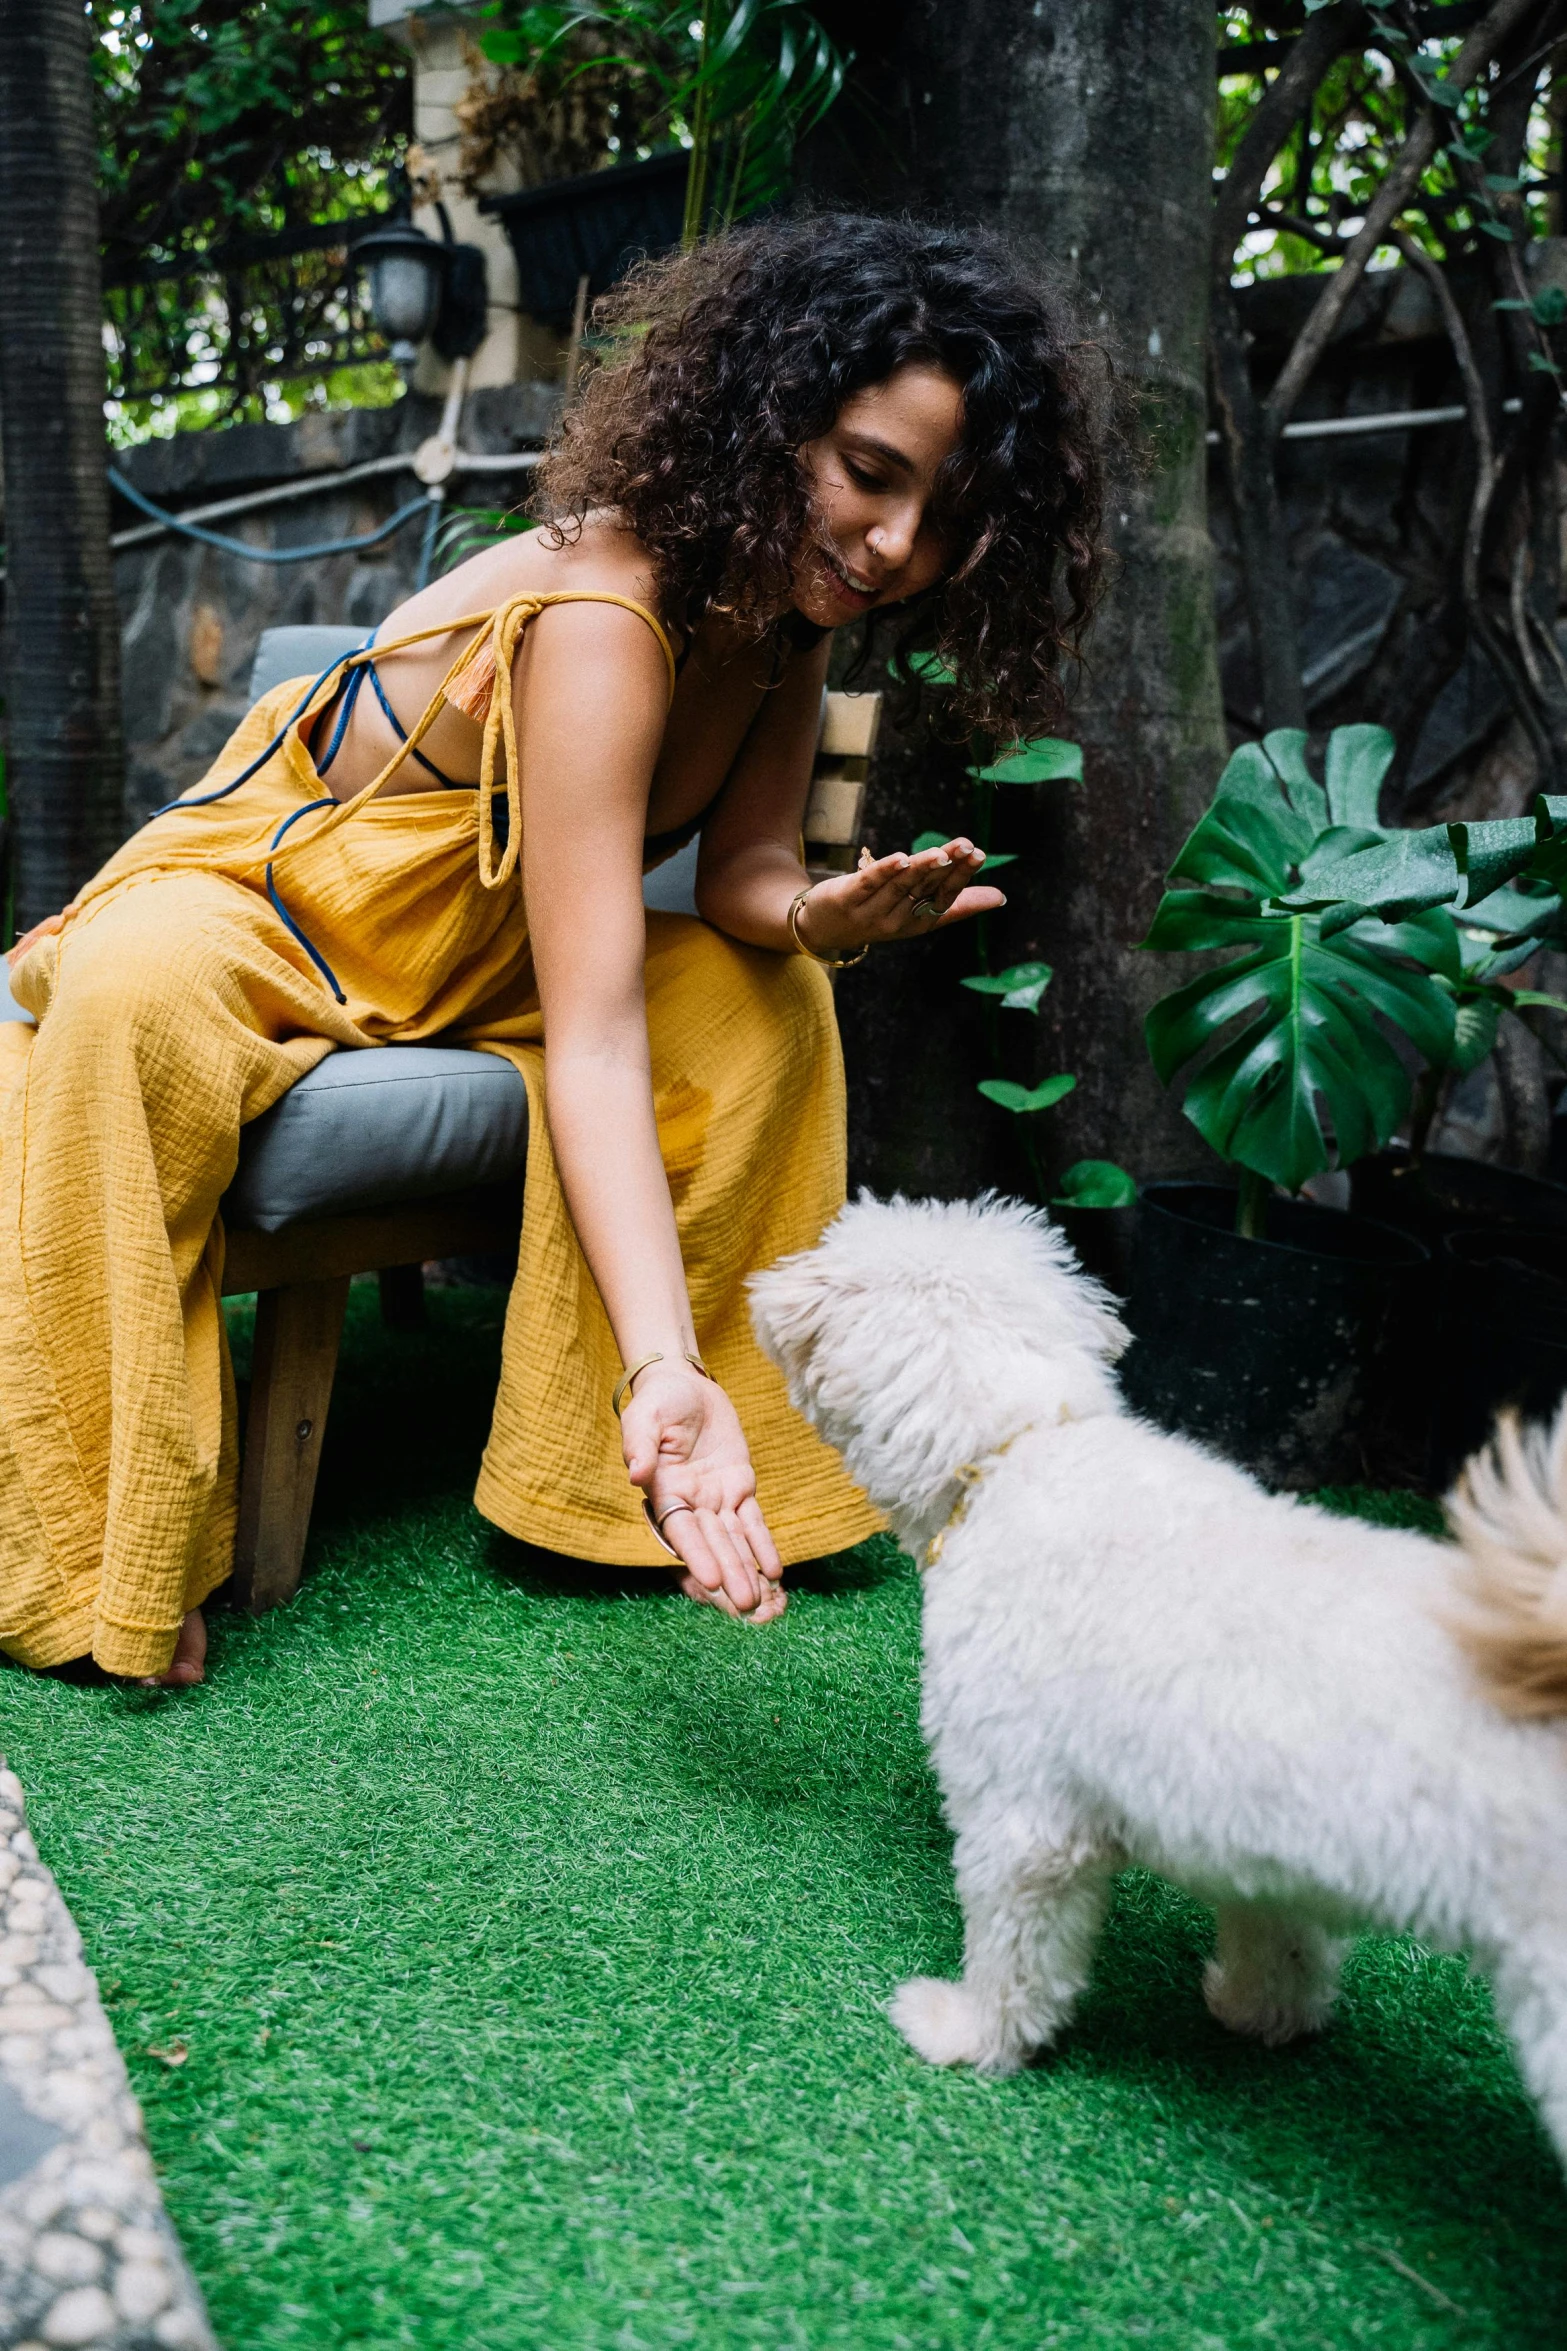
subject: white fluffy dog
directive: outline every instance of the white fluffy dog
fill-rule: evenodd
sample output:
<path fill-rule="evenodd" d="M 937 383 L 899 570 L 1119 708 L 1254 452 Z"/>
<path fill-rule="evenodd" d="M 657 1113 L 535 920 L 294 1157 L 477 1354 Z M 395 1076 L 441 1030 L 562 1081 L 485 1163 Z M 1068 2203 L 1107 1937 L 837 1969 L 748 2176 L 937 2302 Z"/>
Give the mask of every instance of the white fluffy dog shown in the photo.
<path fill-rule="evenodd" d="M 1134 1862 L 1166 1875 L 1218 1910 L 1217 1948 L 1203 1988 L 1221 2023 L 1274 2045 L 1323 2026 L 1333 2002 L 1341 1934 L 1368 1925 L 1471 1951 L 1492 1978 L 1498 2007 L 1563 2160 L 1567 2163 L 1567 1725 L 1567 1558 L 1567 1409 L 1547 1436 L 1503 1428 L 1496 1455 L 1473 1465 L 1451 1507 L 1461 1548 L 1351 1520 L 1266 1492 L 1243 1471 L 1130 1415 L 1109 1371 L 1127 1341 L 1108 1294 L 1079 1271 L 1063 1236 L 1019 1203 L 880 1203 L 862 1195 L 813 1249 L 753 1278 L 753 1320 L 792 1397 L 924 1564 L 924 1724 L 952 1828 L 967 1947 L 962 1981 L 911 1980 L 892 2002 L 892 2020 L 927 2060 L 1007 2073 L 1056 2038 L 1083 1989 L 1115 1872 Z"/>

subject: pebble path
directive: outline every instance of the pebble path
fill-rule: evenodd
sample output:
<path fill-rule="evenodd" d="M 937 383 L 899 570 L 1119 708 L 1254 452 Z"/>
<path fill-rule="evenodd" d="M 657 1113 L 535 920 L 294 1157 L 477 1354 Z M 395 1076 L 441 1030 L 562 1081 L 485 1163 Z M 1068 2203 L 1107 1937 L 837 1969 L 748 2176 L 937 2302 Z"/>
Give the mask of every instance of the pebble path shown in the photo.
<path fill-rule="evenodd" d="M 70 1914 L 27 1829 L 21 1782 L 0 1762 L 0 2351 L 218 2351 L 201 2297 L 163 2207 L 135 2099 Z"/>

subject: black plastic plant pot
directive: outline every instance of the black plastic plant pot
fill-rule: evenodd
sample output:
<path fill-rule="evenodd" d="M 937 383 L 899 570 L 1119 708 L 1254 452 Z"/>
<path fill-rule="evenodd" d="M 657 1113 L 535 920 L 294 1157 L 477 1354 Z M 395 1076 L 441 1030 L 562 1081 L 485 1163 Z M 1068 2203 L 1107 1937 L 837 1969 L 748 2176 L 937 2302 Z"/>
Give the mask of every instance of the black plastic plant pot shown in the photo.
<path fill-rule="evenodd" d="M 1135 1204 L 1104 1208 L 1053 1204 L 1049 1211 L 1050 1218 L 1065 1234 L 1085 1271 L 1103 1283 L 1115 1296 L 1123 1299 L 1129 1294 L 1134 1257 L 1138 1210 Z"/>
<path fill-rule="evenodd" d="M 1226 1186 L 1167 1181 L 1143 1187 L 1128 1320 L 1135 1336 L 1120 1373 L 1131 1406 L 1166 1427 L 1204 1440 L 1278 1489 L 1305 1490 L 1383 1474 L 1401 1358 L 1428 1310 L 1430 1254 L 1413 1237 L 1368 1219 L 1302 1202 L 1268 1199 L 1266 1238 L 1242 1238 L 1235 1233 L 1236 1193 Z"/>
<path fill-rule="evenodd" d="M 1449 1154 L 1428 1153 L 1417 1163 L 1407 1151 L 1395 1147 L 1358 1162 L 1350 1172 L 1352 1211 L 1407 1230 L 1435 1251 L 1446 1234 L 1465 1230 L 1556 1229 L 1567 1233 L 1567 1187 L 1510 1170 Z"/>
<path fill-rule="evenodd" d="M 1467 1457 L 1487 1441 L 1499 1411 L 1513 1406 L 1527 1419 L 1548 1418 L 1567 1390 L 1567 1230 L 1513 1230 L 1505 1232 L 1463 1231 L 1447 1235 L 1442 1252 L 1443 1311 L 1441 1391 L 1432 1470 L 1439 1485 L 1449 1484 Z"/>
<path fill-rule="evenodd" d="M 657 256 L 677 244 L 682 233 L 689 157 L 684 150 L 480 200 L 480 210 L 502 220 L 517 262 L 521 308 L 530 315 L 562 331 L 571 325 L 579 281 L 586 276 L 590 300 L 609 290 L 639 256 Z"/>

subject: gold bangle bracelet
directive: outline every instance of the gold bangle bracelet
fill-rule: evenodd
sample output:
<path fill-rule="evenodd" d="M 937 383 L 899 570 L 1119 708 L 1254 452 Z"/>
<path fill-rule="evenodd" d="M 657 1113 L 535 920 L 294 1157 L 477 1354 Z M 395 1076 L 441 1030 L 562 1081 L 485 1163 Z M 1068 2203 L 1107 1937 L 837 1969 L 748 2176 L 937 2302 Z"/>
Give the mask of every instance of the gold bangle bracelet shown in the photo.
<path fill-rule="evenodd" d="M 617 1420 L 621 1417 L 624 1401 L 635 1380 L 644 1369 L 667 1359 L 661 1350 L 647 1355 L 622 1372 L 612 1394 L 612 1410 Z M 715 1377 L 697 1355 L 688 1350 L 682 1350 L 683 1358 L 705 1378 L 716 1383 Z"/>
<path fill-rule="evenodd" d="M 788 927 L 796 949 L 810 959 L 831 970 L 851 968 L 864 960 L 869 952 L 869 942 L 852 955 L 833 957 L 819 954 L 804 941 L 799 929 L 799 915 L 801 907 L 815 885 L 809 884 L 798 892 L 790 904 L 787 917 Z"/>

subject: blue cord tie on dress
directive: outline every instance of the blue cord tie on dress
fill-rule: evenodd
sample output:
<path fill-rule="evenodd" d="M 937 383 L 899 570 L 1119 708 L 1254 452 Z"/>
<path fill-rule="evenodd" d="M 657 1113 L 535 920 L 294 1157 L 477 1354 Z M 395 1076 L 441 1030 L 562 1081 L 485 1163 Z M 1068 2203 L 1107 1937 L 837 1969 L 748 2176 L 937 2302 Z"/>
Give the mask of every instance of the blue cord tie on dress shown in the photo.
<path fill-rule="evenodd" d="M 329 964 L 289 912 L 276 887 L 273 862 L 292 826 L 305 814 L 331 810 L 320 836 L 330 833 L 338 816 L 349 816 L 382 789 L 405 757 L 419 758 L 418 743 L 448 700 L 448 689 L 471 665 L 487 637 L 493 649 L 494 676 L 486 712 L 478 784 L 478 880 L 485 891 L 499 890 L 516 873 L 520 842 L 517 754 L 511 711 L 511 661 L 521 629 L 546 606 L 584 602 L 616 605 L 639 616 L 655 634 L 664 656 L 671 698 L 676 678 L 676 661 L 662 624 L 646 606 L 611 591 L 568 590 L 515 595 L 488 613 L 466 615 L 399 637 L 388 651 L 478 628 L 451 664 L 410 737 L 390 709 L 374 675 L 374 636 L 329 663 L 260 753 L 227 782 L 211 792 L 181 798 L 153 810 L 148 822 L 179 809 L 199 808 L 225 800 L 270 762 L 323 689 L 347 667 L 354 669 L 321 764 L 314 764 L 314 735 L 338 694 L 335 688 L 311 722 L 312 741 L 306 748 L 317 781 L 342 745 L 363 670 L 368 668 L 400 747 L 362 790 L 344 801 L 331 794 L 301 805 L 282 821 L 262 855 L 268 899 L 293 938 L 301 945 L 339 1003 L 348 1001 Z M 427 761 L 420 761 L 447 789 L 467 789 Z M 495 784 L 496 757 L 503 749 L 507 760 L 505 785 Z"/>
<path fill-rule="evenodd" d="M 373 661 L 363 663 L 363 673 L 368 674 L 371 685 L 383 712 L 400 742 L 407 743 L 407 733 L 391 705 Z M 470 788 L 449 777 L 416 746 L 411 753 L 412 758 L 446 789 L 466 789 Z M 374 644 L 374 633 L 368 643 Z"/>
<path fill-rule="evenodd" d="M 300 925 L 290 913 L 274 883 L 272 862 L 270 858 L 265 868 L 265 887 L 272 905 L 291 934 L 307 953 L 326 981 L 336 1001 L 342 1006 L 347 1000 L 334 972 Z M 334 795 L 328 794 L 324 798 L 305 804 L 285 818 L 275 832 L 270 847 L 274 852 L 292 825 L 308 813 L 338 805 Z"/>
<path fill-rule="evenodd" d="M 365 648 L 359 647 L 337 657 L 320 675 L 260 754 L 227 783 L 213 792 L 193 798 L 181 797 L 150 812 L 148 822 L 181 808 L 194 808 L 213 804 L 226 798 L 257 774 L 278 753 L 291 729 L 304 715 L 315 696 L 328 679 Z"/>
<path fill-rule="evenodd" d="M 153 810 L 148 821 L 176 809 L 210 805 L 231 795 L 273 758 L 321 688 L 339 670 L 374 644 L 374 629 L 364 646 L 351 649 L 327 666 L 261 753 L 220 789 L 195 799 L 180 799 Z M 264 871 L 267 896 L 286 927 L 317 967 L 339 1005 L 347 1000 L 329 964 L 288 909 L 276 885 L 270 858 Z M 357 665 L 347 688 L 327 752 L 316 768 L 319 776 L 330 767 L 342 743 L 367 664 Z M 289 829 L 303 815 L 338 804 L 331 794 L 295 809 L 276 830 L 270 846 L 275 851 Z"/>
<path fill-rule="evenodd" d="M 372 660 L 359 659 L 373 647 L 379 624 L 361 645 L 340 656 L 320 674 L 290 716 L 254 761 L 218 790 L 197 799 L 180 799 L 152 811 L 152 818 L 182 807 L 206 806 L 227 797 L 257 773 L 274 756 L 327 680 L 347 663 L 354 663 L 325 754 L 313 762 L 318 776 L 325 776 L 340 750 L 366 675 L 399 742 L 406 743 L 409 737 L 391 705 Z M 330 967 L 288 909 L 276 887 L 270 860 L 265 870 L 265 884 L 270 901 L 288 929 L 322 973 L 339 1004 L 347 1001 Z M 271 846 L 275 850 L 290 827 L 304 814 L 337 804 L 330 794 L 291 813 L 275 833 Z M 415 747 L 411 756 L 447 789 L 466 788 L 449 777 Z M 329 701 L 315 723 L 330 709 Z"/>

